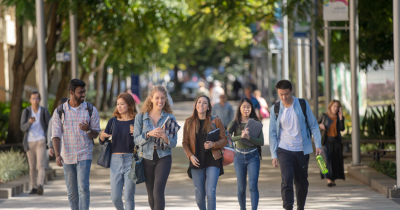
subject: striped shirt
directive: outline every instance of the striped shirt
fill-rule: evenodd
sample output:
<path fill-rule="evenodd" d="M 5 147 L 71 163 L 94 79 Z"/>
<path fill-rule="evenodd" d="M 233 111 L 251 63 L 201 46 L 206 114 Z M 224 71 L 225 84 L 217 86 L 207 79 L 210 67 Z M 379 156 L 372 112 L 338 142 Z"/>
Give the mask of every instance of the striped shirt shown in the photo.
<path fill-rule="evenodd" d="M 65 164 L 75 164 L 79 161 L 92 159 L 93 146 L 93 142 L 87 133 L 79 128 L 79 123 L 87 121 L 90 125 L 90 130 L 100 132 L 99 114 L 97 110 L 93 105 L 93 110 L 91 118 L 89 117 L 89 113 L 87 109 L 87 103 L 83 102 L 76 110 L 76 112 L 69 106 L 69 100 L 63 104 L 64 114 L 62 115 L 62 119 L 60 119 L 56 109 L 53 114 L 52 134 L 52 139 L 56 137 L 62 139 L 62 145 L 61 156 Z"/>

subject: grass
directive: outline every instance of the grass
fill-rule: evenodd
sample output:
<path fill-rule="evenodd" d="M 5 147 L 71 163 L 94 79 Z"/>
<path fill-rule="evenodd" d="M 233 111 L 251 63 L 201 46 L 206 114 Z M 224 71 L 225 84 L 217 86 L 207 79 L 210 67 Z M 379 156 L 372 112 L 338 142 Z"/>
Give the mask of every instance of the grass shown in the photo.
<path fill-rule="evenodd" d="M 0 182 L 6 182 L 14 180 L 28 173 L 28 164 L 25 155 L 19 151 L 16 151 L 12 149 L 9 151 L 4 151 L 0 152 Z"/>
<path fill-rule="evenodd" d="M 395 163 L 391 161 L 374 161 L 369 164 L 370 167 L 378 171 L 379 172 L 384 174 L 392 178 L 396 179 L 396 163 Z"/>

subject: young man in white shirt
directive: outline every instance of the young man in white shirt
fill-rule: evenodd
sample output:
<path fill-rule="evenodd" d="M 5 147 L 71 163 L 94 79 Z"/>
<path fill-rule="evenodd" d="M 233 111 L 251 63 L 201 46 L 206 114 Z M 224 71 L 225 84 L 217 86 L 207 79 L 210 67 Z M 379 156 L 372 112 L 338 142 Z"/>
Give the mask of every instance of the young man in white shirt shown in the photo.
<path fill-rule="evenodd" d="M 297 210 L 303 210 L 304 208 L 308 191 L 308 174 L 309 154 L 313 152 L 311 140 L 311 132 L 314 137 L 314 142 L 316 149 L 316 155 L 322 154 L 321 138 L 318 124 L 308 104 L 305 100 L 296 98 L 292 95 L 292 85 L 290 81 L 286 80 L 281 80 L 276 85 L 277 92 L 281 101 L 275 104 L 271 109 L 270 126 L 269 130 L 270 136 L 269 140 L 273 166 L 278 168 L 278 161 L 280 166 L 282 179 L 281 188 L 281 194 L 283 202 L 283 209 L 292 210 L 294 202 L 293 179 L 296 187 Z M 276 110 L 275 106 L 279 106 L 279 109 Z M 274 111 L 277 111 L 277 117 Z"/>
<path fill-rule="evenodd" d="M 31 106 L 27 107 L 23 112 L 21 116 L 20 128 L 25 134 L 23 141 L 23 146 L 28 158 L 32 188 L 31 192 L 28 194 L 34 194 L 43 195 L 43 188 L 45 176 L 46 153 L 47 133 L 50 116 L 49 111 L 44 107 L 39 106 L 40 99 L 40 94 L 37 92 L 32 92 L 30 98 Z"/>

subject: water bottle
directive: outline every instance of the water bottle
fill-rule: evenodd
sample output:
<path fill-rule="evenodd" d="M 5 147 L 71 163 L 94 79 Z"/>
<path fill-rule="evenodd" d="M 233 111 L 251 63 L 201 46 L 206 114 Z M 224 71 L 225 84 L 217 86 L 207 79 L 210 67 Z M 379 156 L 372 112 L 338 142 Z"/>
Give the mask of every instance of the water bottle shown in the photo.
<path fill-rule="evenodd" d="M 327 170 L 326 165 L 324 159 L 321 155 L 317 155 L 316 159 L 320 168 L 320 169 L 322 173 L 323 174 L 327 174 L 328 172 L 328 168 Z"/>

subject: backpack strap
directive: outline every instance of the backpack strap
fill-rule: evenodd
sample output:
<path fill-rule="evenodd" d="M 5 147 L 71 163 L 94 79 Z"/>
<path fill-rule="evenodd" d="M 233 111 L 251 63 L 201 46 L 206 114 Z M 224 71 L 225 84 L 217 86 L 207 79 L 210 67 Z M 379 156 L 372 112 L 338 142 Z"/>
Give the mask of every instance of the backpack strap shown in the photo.
<path fill-rule="evenodd" d="M 64 114 L 65 117 L 65 113 L 63 108 L 63 104 L 59 105 L 57 108 L 57 112 L 61 121 L 62 121 L 62 115 Z M 64 122 L 61 123 L 64 124 Z"/>
<path fill-rule="evenodd" d="M 276 102 L 274 105 L 274 111 L 276 118 L 277 121 L 279 113 L 280 107 L 280 102 Z"/>
<path fill-rule="evenodd" d="M 299 101 L 303 114 L 304 115 L 307 127 L 310 134 L 310 138 L 311 136 L 311 130 L 309 126 L 307 118 L 307 114 L 306 109 L 307 111 L 306 102 L 304 99 L 299 99 Z"/>

